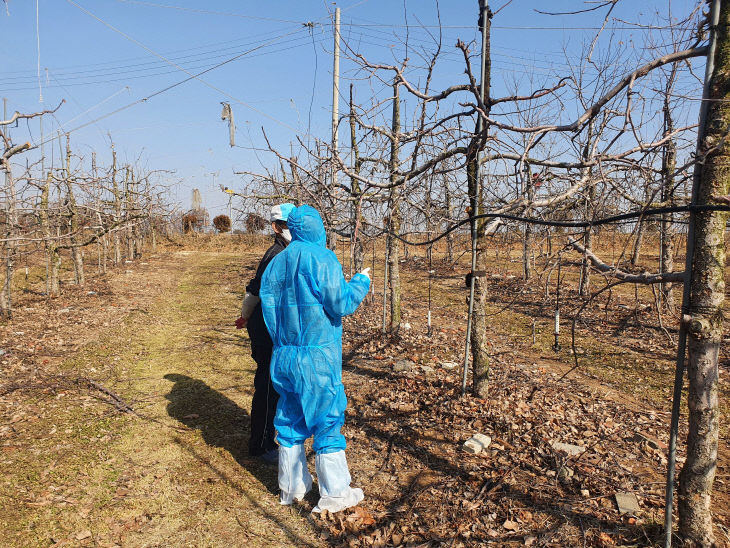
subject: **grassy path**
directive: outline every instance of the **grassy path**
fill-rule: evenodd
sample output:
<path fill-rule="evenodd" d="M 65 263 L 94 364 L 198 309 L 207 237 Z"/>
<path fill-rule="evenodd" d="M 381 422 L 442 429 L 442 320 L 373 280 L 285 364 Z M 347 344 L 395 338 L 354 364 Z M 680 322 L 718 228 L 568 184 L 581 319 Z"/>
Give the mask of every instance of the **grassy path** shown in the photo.
<path fill-rule="evenodd" d="M 661 455 L 632 437 L 637 430 L 662 439 L 667 432 L 666 415 L 653 411 L 652 401 L 626 397 L 619 377 L 617 366 L 658 365 L 655 356 L 615 345 L 610 337 L 578 340 L 587 350 L 580 360 L 600 373 L 597 380 L 573 374 L 563 382 L 555 380 L 572 364 L 569 354 L 550 354 L 550 329 L 539 330 L 533 343 L 529 336 L 533 311 L 525 306 L 503 313 L 490 329 L 494 379 L 489 402 L 459 397 L 459 371 L 439 367 L 442 361 L 460 359 L 463 336 L 463 280 L 450 274 L 434 282 L 435 333 L 425 337 L 426 282 L 421 268 L 404 268 L 406 318 L 411 325 L 391 344 L 381 340 L 377 329 L 382 317 L 378 298 L 347 321 L 344 378 L 349 400 L 345 430 L 352 481 L 366 492 L 361 514 L 312 524 L 304 514 L 316 498 L 295 509 L 278 506 L 275 470 L 245 457 L 254 369 L 245 333 L 232 328 L 245 280 L 250 278 L 260 252 L 241 253 L 178 252 L 114 273 L 88 302 L 69 300 L 48 311 L 35 304 L 37 314 L 8 328 L 16 332 L 37 321 L 43 336 L 57 339 L 57 351 L 33 358 L 66 381 L 9 393 L 0 382 L 0 546 L 203 547 L 321 546 L 349 542 L 353 533 L 362 544 L 451 542 L 460 535 L 465 545 L 520 545 L 532 536 L 547 544 L 574 545 L 606 535 L 620 543 L 658 537 L 663 486 Z M 568 483 L 556 480 L 561 460 L 551 455 L 549 440 L 576 442 L 592 448 Z M 641 523 L 626 522 L 611 505 L 616 490 L 636 492 L 642 497 Z M 722 437 L 715 502 L 718 523 L 727 524 L 727 439 Z M 94 379 L 132 405 L 138 416 L 124 414 L 98 399 L 109 397 L 68 379 Z M 476 431 L 489 433 L 496 442 L 485 455 L 466 455 L 459 446 Z M 502 525 L 516 516 L 521 520 L 519 532 Z M 496 290 L 512 295 L 513 288 L 493 282 Z M 666 377 L 668 373 L 654 366 L 657 383 Z M 406 361 L 406 371 L 393 369 L 396 361 Z M 40 312 L 50 317 L 48 324 L 37 320 Z M 611 398 L 603 382 L 615 386 Z M 383 284 L 378 270 L 374 283 Z"/>
<path fill-rule="evenodd" d="M 255 368 L 245 335 L 231 326 L 239 302 L 242 280 L 251 275 L 241 267 L 256 260 L 228 254 L 180 253 L 160 269 L 160 282 L 170 286 L 148 309 L 131 314 L 120 328 L 83 348 L 62 366 L 66 373 L 98 379 L 132 405 L 142 417 L 121 415 L 83 391 L 58 391 L 43 397 L 34 420 L 23 421 L 22 437 L 28 446 L 4 446 L 0 458 L 0 531 L 4 546 L 261 546 L 320 546 L 308 521 L 289 508 L 279 507 L 276 493 L 276 470 L 246 458 L 248 416 Z M 40 403 L 38 399 L 25 402 L 30 406 Z"/>

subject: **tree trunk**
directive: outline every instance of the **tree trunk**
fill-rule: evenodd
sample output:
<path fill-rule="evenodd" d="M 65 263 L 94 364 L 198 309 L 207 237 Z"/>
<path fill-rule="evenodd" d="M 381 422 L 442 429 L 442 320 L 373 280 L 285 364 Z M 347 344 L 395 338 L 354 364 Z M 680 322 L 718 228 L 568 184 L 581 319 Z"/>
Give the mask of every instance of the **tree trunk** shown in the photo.
<path fill-rule="evenodd" d="M 476 272 L 473 276 L 475 302 L 473 307 L 472 328 L 470 343 L 472 358 L 473 390 L 475 395 L 483 398 L 487 396 L 489 379 L 489 363 L 487 329 L 487 301 L 488 291 L 486 274 L 486 260 L 487 238 L 485 231 L 486 223 L 482 220 L 478 220 L 476 228 Z M 476 216 L 482 212 L 481 201 L 481 186 L 478 180 L 477 162 L 473 160 L 467 164 L 467 178 L 471 206 Z"/>
<path fill-rule="evenodd" d="M 0 318 L 11 319 L 12 317 L 12 307 L 11 288 L 13 273 L 13 253 L 10 245 L 6 245 L 6 249 L 5 278 L 0 289 Z"/>
<path fill-rule="evenodd" d="M 53 297 L 58 297 L 60 294 L 60 284 L 59 275 L 61 264 L 61 257 L 54 243 L 48 251 L 49 255 L 50 272 L 49 289 L 49 295 Z"/>
<path fill-rule="evenodd" d="M 530 223 L 525 223 L 523 235 L 523 279 L 526 281 L 531 278 L 531 250 L 533 237 L 532 236 L 532 227 Z M 525 192 L 528 203 L 532 203 L 534 199 L 534 189 L 531 172 L 529 164 L 526 164 L 525 169 L 522 174 L 524 182 Z M 524 213 L 526 215 L 530 212 L 527 208 Z"/>
<path fill-rule="evenodd" d="M 114 265 L 118 265 L 122 262 L 121 246 L 120 237 L 118 229 L 114 229 L 113 236 L 114 261 Z"/>
<path fill-rule="evenodd" d="M 9 161 L 5 168 L 6 172 L 7 206 L 6 213 L 7 228 L 6 233 L 8 240 L 5 245 L 6 256 L 5 267 L 5 279 L 0 294 L 0 316 L 8 319 L 12 319 L 12 281 L 14 273 L 14 263 L 16 252 L 16 242 L 12 239 L 15 237 L 17 221 L 15 183 L 10 170 Z"/>
<path fill-rule="evenodd" d="M 58 280 L 58 270 L 60 263 L 60 258 L 57 251 L 56 242 L 50 226 L 50 213 L 49 206 L 50 186 L 52 177 L 50 171 L 46 178 L 45 183 L 41 191 L 39 214 L 40 229 L 43 236 L 47 259 L 46 286 L 46 291 L 47 295 L 53 297 L 58 296 L 60 292 L 60 288 Z"/>
<path fill-rule="evenodd" d="M 451 226 L 452 211 L 451 198 L 451 193 L 447 182 L 445 179 L 444 186 L 446 215 L 447 219 L 445 229 L 448 230 Z M 453 232 L 449 232 L 446 237 L 447 255 L 447 259 L 451 264 L 453 261 L 453 241 L 454 239 Z"/>
<path fill-rule="evenodd" d="M 578 291 L 580 296 L 585 297 L 589 295 L 590 291 L 590 277 L 591 273 L 590 264 L 584 254 L 582 265 Z M 591 183 L 587 190 L 587 196 L 585 208 L 585 212 L 586 220 L 590 219 L 595 202 L 595 186 Z M 592 120 L 588 125 L 585 145 L 582 152 L 582 157 L 585 161 L 590 157 L 590 153 L 594 126 Z M 589 226 L 585 233 L 584 240 L 584 246 L 587 251 L 592 251 L 592 230 Z M 587 175 L 590 176 L 591 168 L 587 168 Z"/>
<path fill-rule="evenodd" d="M 65 180 L 68 217 L 68 228 L 70 235 L 72 262 L 74 269 L 74 276 L 75 284 L 80 285 L 84 285 L 85 279 L 83 263 L 83 259 L 80 248 L 76 244 L 78 237 L 79 228 L 77 207 L 72 185 L 71 174 L 71 157 L 70 138 L 67 133 L 66 138 Z"/>
<path fill-rule="evenodd" d="M 83 260 L 83 255 L 81 250 L 78 246 L 74 246 L 71 250 L 73 266 L 74 266 L 74 280 L 76 285 L 85 285 L 85 278 Z"/>
<path fill-rule="evenodd" d="M 390 234 L 400 234 L 401 224 L 400 203 L 400 188 L 395 186 L 390 189 L 389 206 L 390 211 L 388 227 L 390 231 L 387 238 L 390 299 L 390 319 L 389 330 L 393 332 L 399 329 L 401 321 L 401 292 L 399 272 L 399 253 L 400 249 L 399 240 Z M 390 169 L 390 183 L 396 182 L 396 173 L 398 166 L 400 118 L 399 87 L 397 81 L 394 85 L 392 123 Z"/>
<path fill-rule="evenodd" d="M 363 269 L 364 255 L 361 235 L 361 190 L 359 182 L 355 177 L 351 177 L 351 195 L 353 199 L 351 203 L 351 261 L 354 267 L 354 272 L 359 272 Z M 356 135 L 356 121 L 354 112 L 353 85 L 351 82 L 350 87 L 350 113 L 349 118 L 352 156 L 353 160 L 353 171 L 356 175 L 360 173 L 362 162 L 357 144 Z"/>
<path fill-rule="evenodd" d="M 57 242 L 60 241 L 61 235 L 61 230 L 58 226 L 56 233 L 56 239 L 51 241 L 51 248 L 49 251 L 49 262 L 51 266 L 50 289 L 50 296 L 60 296 L 60 271 L 62 260 Z"/>
<path fill-rule="evenodd" d="M 725 298 L 725 228 L 728 217 L 727 212 L 696 212 L 695 223 L 688 330 L 689 428 L 686 460 L 681 472 L 678 506 L 680 516 L 679 533 L 690 546 L 714 546 L 715 542 L 712 526 L 711 497 L 716 470 L 719 427 L 718 388 L 718 358 L 722 337 L 723 317 L 722 308 Z M 721 0 L 720 5 L 720 20 L 717 29 L 717 44 L 714 56 L 715 69 L 710 81 L 707 116 L 704 125 L 704 136 L 699 148 L 699 158 L 705 161 L 698 164 L 695 169 L 701 169 L 696 203 L 700 205 L 716 203 L 714 197 L 726 197 L 730 191 L 730 147 L 725 138 L 726 129 L 730 123 L 730 0 Z"/>
<path fill-rule="evenodd" d="M 636 266 L 639 262 L 645 231 L 645 222 L 641 222 L 644 220 L 640 218 L 637 228 L 636 236 L 634 242 L 631 259 L 631 265 Z"/>
<path fill-rule="evenodd" d="M 121 191 L 117 182 L 117 172 L 116 153 L 113 149 L 113 144 L 112 146 L 112 169 L 111 173 L 112 185 L 112 192 L 114 199 L 114 211 L 113 222 L 117 223 L 120 221 L 122 214 L 122 198 Z M 119 229 L 118 227 L 113 229 L 112 240 L 114 253 L 113 258 L 114 264 L 118 266 L 122 260 L 122 255 Z"/>
<path fill-rule="evenodd" d="M 408 245 L 403 245 L 403 254 L 404 260 L 406 260 L 407 261 L 409 257 L 409 253 L 410 249 Z M 407 233 L 408 229 L 408 226 L 406 226 L 405 230 Z M 401 221 L 401 225 L 403 224 Z M 401 220 L 402 222 L 402 217 Z"/>
<path fill-rule="evenodd" d="M 590 267 L 590 263 L 584 255 L 581 270 L 579 288 L 579 295 L 584 297 L 589 295 L 590 291 L 590 276 L 591 272 Z M 592 251 L 592 232 L 591 228 L 588 228 L 585 233 L 584 238 L 584 246 L 587 251 Z M 589 200 L 592 204 L 593 195 L 595 191 L 593 186 L 589 191 Z M 585 209 L 589 210 L 588 205 Z"/>
<path fill-rule="evenodd" d="M 676 168 L 676 144 L 671 138 L 664 147 L 662 159 L 662 203 L 666 206 L 674 206 L 674 172 Z M 667 213 L 661 215 L 660 226 L 660 253 L 661 273 L 672 272 L 674 268 L 673 239 L 673 214 Z M 664 136 L 670 134 L 674 130 L 669 102 L 676 69 L 676 65 L 672 72 L 665 96 L 664 111 Z M 661 292 L 662 300 L 665 310 L 674 311 L 674 296 L 671 282 L 666 282 L 661 285 Z"/>
<path fill-rule="evenodd" d="M 553 251 L 552 232 L 552 228 L 548 227 L 547 232 L 547 255 L 548 257 L 552 256 Z"/>
<path fill-rule="evenodd" d="M 133 214 L 133 203 L 132 195 L 133 179 L 134 175 L 128 167 L 127 169 L 125 179 L 125 200 L 126 204 L 125 215 L 129 219 Z M 135 241 L 134 227 L 130 225 L 126 230 L 127 258 L 128 262 L 134 260 L 135 256 L 135 249 L 134 245 Z"/>
<path fill-rule="evenodd" d="M 99 262 L 99 269 L 100 273 L 107 273 L 107 262 L 108 240 L 107 235 L 105 235 L 100 238 L 98 242 Z M 101 213 L 97 211 L 97 218 L 99 226 L 102 231 L 104 227 L 103 219 Z"/>
<path fill-rule="evenodd" d="M 661 227 L 661 247 L 660 251 L 661 255 L 661 273 L 673 272 L 674 268 L 673 237 L 673 232 L 671 228 L 672 218 L 672 214 L 666 214 L 662 216 Z M 661 290 L 662 300 L 665 310 L 672 312 L 675 308 L 673 286 L 672 282 L 665 282 L 661 284 Z"/>
<path fill-rule="evenodd" d="M 476 396 L 484 398 L 488 393 L 489 371 L 489 364 L 487 332 L 487 308 L 486 254 L 487 244 L 486 221 L 472 219 L 472 238 L 475 238 L 475 272 L 471 272 L 474 285 L 474 296 L 472 324 L 470 343 L 472 359 L 473 391 Z M 471 216 L 482 214 L 482 182 L 480 178 L 479 154 L 486 141 L 486 134 L 489 128 L 482 125 L 482 119 L 477 122 L 476 134 L 471 144 L 471 149 L 467 156 L 467 182 Z M 489 103 L 491 79 L 490 37 L 491 17 L 486 1 L 484 1 L 483 22 L 486 26 L 486 31 L 483 36 L 482 81 L 482 99 L 486 107 L 486 116 L 490 113 Z"/>
<path fill-rule="evenodd" d="M 143 256 L 143 250 L 144 238 L 142 232 L 137 227 L 135 230 L 135 259 L 141 259 Z"/>

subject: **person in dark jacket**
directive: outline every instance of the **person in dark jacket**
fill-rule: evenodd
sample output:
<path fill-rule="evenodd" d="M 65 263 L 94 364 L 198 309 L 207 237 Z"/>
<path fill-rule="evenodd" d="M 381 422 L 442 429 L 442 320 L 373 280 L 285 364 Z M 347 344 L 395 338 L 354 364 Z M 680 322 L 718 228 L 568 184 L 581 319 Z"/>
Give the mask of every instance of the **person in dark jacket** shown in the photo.
<path fill-rule="evenodd" d="M 237 329 L 247 328 L 251 345 L 251 354 L 257 366 L 254 382 L 254 392 L 250 417 L 251 423 L 251 432 L 249 444 L 249 456 L 260 457 L 266 462 L 274 464 L 278 461 L 278 447 L 275 441 L 276 434 L 273 421 L 279 396 L 273 387 L 270 376 L 270 363 L 272 355 L 273 344 L 264 322 L 259 296 L 262 277 L 270 261 L 287 246 L 291 238 L 286 222 L 289 214 L 296 206 L 286 203 L 272 207 L 270 217 L 271 225 L 275 235 L 273 243 L 265 253 L 258 266 L 254 277 L 247 286 L 240 317 L 235 322 Z"/>

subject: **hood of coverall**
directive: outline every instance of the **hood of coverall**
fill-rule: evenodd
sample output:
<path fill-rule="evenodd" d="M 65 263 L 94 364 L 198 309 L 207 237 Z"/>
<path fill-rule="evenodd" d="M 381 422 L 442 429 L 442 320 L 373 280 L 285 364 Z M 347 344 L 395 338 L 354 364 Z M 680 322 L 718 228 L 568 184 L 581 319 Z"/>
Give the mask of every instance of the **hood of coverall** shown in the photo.
<path fill-rule="evenodd" d="M 317 210 L 310 206 L 305 204 L 294 209 L 288 216 L 287 224 L 292 236 L 292 241 L 301 241 L 318 245 L 324 247 L 326 246 L 326 234 L 321 216 Z"/>

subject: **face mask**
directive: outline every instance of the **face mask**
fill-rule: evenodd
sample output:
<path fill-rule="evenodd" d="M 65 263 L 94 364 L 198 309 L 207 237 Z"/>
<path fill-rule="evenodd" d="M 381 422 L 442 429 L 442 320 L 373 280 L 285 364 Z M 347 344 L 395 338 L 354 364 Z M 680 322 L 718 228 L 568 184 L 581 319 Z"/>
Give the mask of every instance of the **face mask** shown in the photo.
<path fill-rule="evenodd" d="M 281 235 L 285 240 L 287 243 L 290 242 L 291 242 L 292 237 L 290 232 L 289 229 L 283 229 Z"/>

